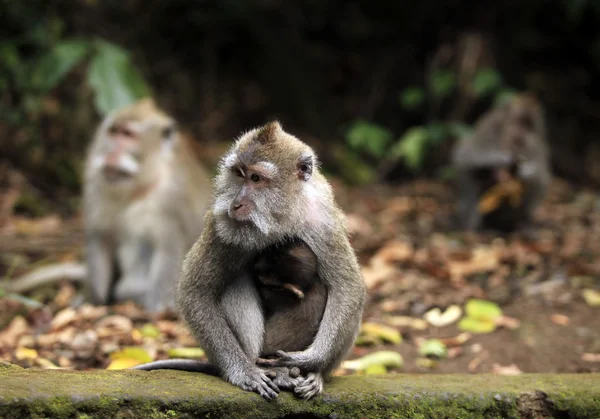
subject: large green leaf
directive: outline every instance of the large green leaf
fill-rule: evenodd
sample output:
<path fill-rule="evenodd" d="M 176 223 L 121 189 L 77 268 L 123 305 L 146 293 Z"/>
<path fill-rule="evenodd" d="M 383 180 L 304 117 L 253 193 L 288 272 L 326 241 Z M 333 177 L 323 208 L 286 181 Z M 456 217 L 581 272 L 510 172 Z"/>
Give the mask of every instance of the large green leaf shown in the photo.
<path fill-rule="evenodd" d="M 393 157 L 402 157 L 410 169 L 415 170 L 421 167 L 422 162 L 425 156 L 425 152 L 428 141 L 428 130 L 424 127 L 418 126 L 409 129 L 399 140 L 399 142 L 392 148 L 391 153 Z"/>
<path fill-rule="evenodd" d="M 45 93 L 57 86 L 70 71 L 78 64 L 83 61 L 90 50 L 91 46 L 87 41 L 83 40 L 73 39 L 58 42 L 50 51 L 40 57 L 37 61 L 31 75 L 31 83 L 32 87 L 42 93 Z"/>
<path fill-rule="evenodd" d="M 477 97 L 481 97 L 486 95 L 496 90 L 501 87 L 502 83 L 502 78 L 498 71 L 491 69 L 482 69 L 476 73 L 473 82 L 473 89 Z"/>
<path fill-rule="evenodd" d="M 346 138 L 349 145 L 356 150 L 363 150 L 375 157 L 382 157 L 385 153 L 386 149 L 392 138 L 392 133 L 388 130 L 375 124 L 362 120 L 357 120 L 351 127 Z"/>
<path fill-rule="evenodd" d="M 456 84 L 456 77 L 454 73 L 449 70 L 441 69 L 433 72 L 430 76 L 430 85 L 431 91 L 435 97 L 439 99 L 443 99 L 449 96 L 452 92 Z"/>
<path fill-rule="evenodd" d="M 405 109 L 409 110 L 413 110 L 417 108 L 422 105 L 425 99 L 425 92 L 423 88 L 418 86 L 411 86 L 402 90 L 400 94 L 400 100 L 401 106 Z"/>
<path fill-rule="evenodd" d="M 88 72 L 88 81 L 95 91 L 95 104 L 98 111 L 104 115 L 115 109 L 128 105 L 149 94 L 149 89 L 144 79 L 131 63 L 128 53 L 124 49 L 105 41 L 97 41 L 97 50 L 90 64 Z"/>

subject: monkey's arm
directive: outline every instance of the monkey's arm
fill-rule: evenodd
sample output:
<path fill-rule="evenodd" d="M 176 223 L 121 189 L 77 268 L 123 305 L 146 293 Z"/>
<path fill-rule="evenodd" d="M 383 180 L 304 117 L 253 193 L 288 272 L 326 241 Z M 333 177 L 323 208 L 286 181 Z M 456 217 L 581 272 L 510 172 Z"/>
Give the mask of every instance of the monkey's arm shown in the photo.
<path fill-rule="evenodd" d="M 223 374 L 223 378 L 247 391 L 254 391 L 269 400 L 277 397 L 278 388 L 254 363 L 258 353 L 251 358 L 245 353 L 240 342 L 258 338 L 262 340 L 262 333 L 258 336 L 251 336 L 257 333 L 255 329 L 262 330 L 263 317 L 255 320 L 260 322 L 257 327 L 244 330 L 233 330 L 227 320 L 221 303 L 227 288 L 231 288 L 237 271 L 241 271 L 241 263 L 239 255 L 219 239 L 216 233 L 214 215 L 209 211 L 206 216 L 205 228 L 200 238 L 193 246 L 184 260 L 182 275 L 177 291 L 177 304 L 181 314 L 201 346 L 205 351 L 209 360 L 215 364 Z M 229 294 L 227 300 L 233 299 L 235 295 Z M 245 296 L 241 295 L 239 301 L 244 301 Z"/>
<path fill-rule="evenodd" d="M 87 258 L 87 282 L 91 295 L 92 301 L 97 304 L 107 304 L 109 299 L 113 272 L 113 262 L 108 239 L 101 233 L 92 231 L 87 233 L 86 260 Z"/>

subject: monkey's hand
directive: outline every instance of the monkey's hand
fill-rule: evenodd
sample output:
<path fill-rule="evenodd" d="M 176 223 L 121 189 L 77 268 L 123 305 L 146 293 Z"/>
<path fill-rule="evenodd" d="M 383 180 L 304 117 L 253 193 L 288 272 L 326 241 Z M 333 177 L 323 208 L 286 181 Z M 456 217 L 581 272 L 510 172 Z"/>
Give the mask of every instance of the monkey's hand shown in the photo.
<path fill-rule="evenodd" d="M 319 366 L 315 365 L 314 358 L 310 352 L 310 348 L 304 351 L 288 352 L 279 350 L 276 353 L 279 358 L 273 359 L 259 359 L 258 363 L 262 366 L 279 367 L 286 367 L 290 368 L 297 367 L 302 371 L 316 371 Z"/>
<path fill-rule="evenodd" d="M 276 399 L 280 390 L 277 385 L 259 368 L 254 368 L 253 370 L 245 372 L 239 372 L 228 378 L 228 381 L 246 391 L 249 391 L 257 393 L 267 400 L 271 400 Z"/>

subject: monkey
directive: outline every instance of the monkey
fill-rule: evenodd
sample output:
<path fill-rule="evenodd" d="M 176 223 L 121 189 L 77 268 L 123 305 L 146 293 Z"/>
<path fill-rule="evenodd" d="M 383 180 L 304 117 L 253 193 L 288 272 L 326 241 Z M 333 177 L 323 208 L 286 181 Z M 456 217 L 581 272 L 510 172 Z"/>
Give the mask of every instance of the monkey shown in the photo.
<path fill-rule="evenodd" d="M 317 332 L 311 344 L 302 350 L 276 350 L 277 359 L 269 360 L 269 368 L 299 369 L 304 376 L 292 389 L 297 396 L 308 399 L 322 392 L 324 381 L 341 362 L 352 346 L 359 331 L 366 294 L 366 286 L 360 271 L 357 259 L 348 239 L 345 217 L 335 200 L 331 186 L 320 172 L 317 158 L 312 148 L 283 129 L 279 122 L 275 121 L 241 135 L 221 160 L 214 184 L 215 192 L 212 208 L 206 213 L 204 231 L 184 259 L 181 276 L 176 293 L 179 312 L 208 357 L 207 370 L 216 367 L 221 377 L 244 390 L 256 392 L 269 401 L 276 398 L 280 389 L 256 362 L 262 351 L 266 323 L 259 292 L 252 278 L 253 262 L 259 253 L 273 245 L 285 242 L 291 238 L 301 240 L 315 253 L 318 262 L 317 273 L 327 291 L 327 300 Z M 185 369 L 190 367 L 186 360 L 161 360 L 158 368 Z M 138 366 L 137 369 L 155 369 L 155 363 Z M 199 364 L 194 364 L 197 371 L 202 369 Z"/>
<path fill-rule="evenodd" d="M 179 133 L 175 120 L 158 107 L 152 98 L 144 98 L 130 105 L 114 111 L 104 118 L 97 130 L 89 149 L 85 165 L 83 201 L 86 247 L 87 283 L 92 301 L 99 305 L 131 299 L 153 313 L 175 308 L 175 290 L 181 264 L 186 253 L 201 233 L 203 226 L 203 217 L 210 204 L 210 182 L 204 168 L 195 157 L 189 145 Z"/>
<path fill-rule="evenodd" d="M 327 299 L 327 289 L 318 276 L 318 261 L 313 251 L 305 244 L 299 241 L 295 241 L 279 246 L 272 246 L 261 253 L 254 264 L 254 274 L 265 313 L 265 334 L 261 356 L 268 356 L 275 355 L 277 350 L 299 351 L 307 348 L 312 342 L 318 330 Z"/>
<path fill-rule="evenodd" d="M 551 180 L 550 154 L 546 136 L 546 125 L 542 106 L 536 97 L 528 92 L 515 95 L 505 103 L 490 110 L 477 121 L 472 134 L 457 143 L 452 152 L 451 161 L 456 170 L 459 195 L 457 205 L 457 213 L 461 228 L 468 230 L 477 230 L 483 228 L 491 228 L 503 231 L 514 231 L 531 223 L 534 211 L 543 200 Z M 478 208 L 478 201 L 484 192 L 495 185 L 508 179 L 518 180 L 523 186 L 521 201 L 516 207 L 505 202 L 493 211 L 482 215 Z"/>

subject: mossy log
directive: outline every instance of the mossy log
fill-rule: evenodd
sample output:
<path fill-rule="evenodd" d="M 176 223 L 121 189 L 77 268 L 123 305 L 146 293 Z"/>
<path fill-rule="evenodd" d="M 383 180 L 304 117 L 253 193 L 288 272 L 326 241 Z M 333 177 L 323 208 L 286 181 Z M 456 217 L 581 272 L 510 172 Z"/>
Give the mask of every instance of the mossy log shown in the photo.
<path fill-rule="evenodd" d="M 49 418 L 196 418 L 200 417 L 221 418 L 493 418 L 600 418 L 600 376 L 596 374 L 524 374 L 519 376 L 477 375 L 392 374 L 383 376 L 351 376 L 334 378 L 326 387 L 324 394 L 309 401 L 299 400 L 288 393 L 282 393 L 275 402 L 267 402 L 255 394 L 243 391 L 218 378 L 196 373 L 172 371 L 80 371 L 25 369 L 0 363 L 0 418 Z"/>

